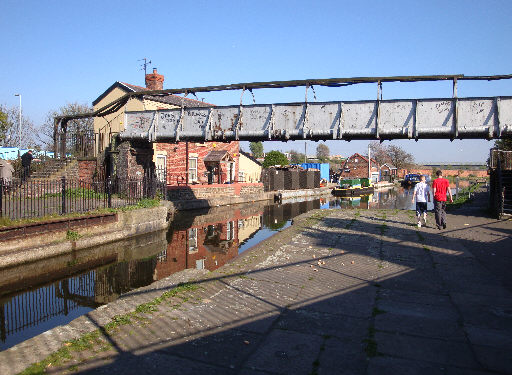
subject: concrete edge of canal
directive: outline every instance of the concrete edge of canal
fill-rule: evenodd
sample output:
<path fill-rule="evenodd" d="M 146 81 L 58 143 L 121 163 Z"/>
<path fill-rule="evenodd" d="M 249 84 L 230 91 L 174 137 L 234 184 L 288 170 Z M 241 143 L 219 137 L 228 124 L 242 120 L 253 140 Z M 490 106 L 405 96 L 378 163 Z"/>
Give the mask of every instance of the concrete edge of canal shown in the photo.
<path fill-rule="evenodd" d="M 117 300 L 111 302 L 75 319 L 68 324 L 56 327 L 12 347 L 0 353 L 0 373 L 11 374 L 17 374 L 32 364 L 43 360 L 68 342 L 98 329 L 102 329 L 116 317 L 133 312 L 137 306 L 147 303 L 159 297 L 165 292 L 185 283 L 202 283 L 214 280 L 220 277 L 224 277 L 249 271 L 255 262 L 260 262 L 273 253 L 274 249 L 306 226 L 310 224 L 311 218 L 319 219 L 319 211 L 327 214 L 327 210 L 315 209 L 299 215 L 293 219 L 292 225 L 278 232 L 247 250 L 223 266 L 214 271 L 191 269 L 185 269 L 145 287 L 138 288 L 120 296 Z M 42 341 L 46 342 L 44 346 L 39 345 Z"/>
<path fill-rule="evenodd" d="M 120 211 L 115 215 L 117 220 L 108 223 L 78 228 L 73 231 L 76 238 L 67 238 L 68 228 L 2 242 L 0 253 L 0 269 L 53 257 L 124 239 L 165 229 L 168 225 L 168 211 L 165 206 L 127 211 Z"/>
<path fill-rule="evenodd" d="M 275 200 L 276 196 L 284 200 L 302 197 L 310 198 L 330 195 L 331 187 L 322 187 L 322 188 L 268 192 L 254 196 L 234 197 L 222 197 L 211 199 L 197 199 L 186 201 L 163 201 L 159 207 L 117 212 L 114 219 L 109 222 L 92 225 L 83 224 L 73 228 L 73 233 L 77 238 L 67 238 L 68 227 L 63 226 L 57 230 L 41 233 L 37 233 L 8 240 L 1 241 L 0 256 L 0 269 L 19 265 L 74 252 L 120 240 L 166 229 L 176 211 L 183 211 L 249 203 L 268 200 Z M 69 219 L 79 221 L 81 218 Z"/>

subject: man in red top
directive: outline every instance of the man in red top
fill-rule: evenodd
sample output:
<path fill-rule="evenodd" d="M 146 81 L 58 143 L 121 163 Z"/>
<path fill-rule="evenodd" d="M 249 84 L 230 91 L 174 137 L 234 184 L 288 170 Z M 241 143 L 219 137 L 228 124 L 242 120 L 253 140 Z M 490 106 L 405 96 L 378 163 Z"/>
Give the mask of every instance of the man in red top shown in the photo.
<path fill-rule="evenodd" d="M 451 203 L 453 203 L 452 195 L 448 180 L 442 177 L 442 171 L 438 170 L 436 173 L 437 177 L 433 182 L 432 188 L 434 197 L 434 208 L 436 224 L 439 231 L 441 228 L 446 229 L 446 209 L 447 193 L 449 194 L 449 198 Z"/>

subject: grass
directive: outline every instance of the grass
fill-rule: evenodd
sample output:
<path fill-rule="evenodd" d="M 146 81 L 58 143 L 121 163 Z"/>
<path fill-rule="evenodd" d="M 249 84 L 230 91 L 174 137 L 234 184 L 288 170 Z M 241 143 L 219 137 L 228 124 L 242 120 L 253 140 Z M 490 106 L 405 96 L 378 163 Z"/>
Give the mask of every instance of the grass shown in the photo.
<path fill-rule="evenodd" d="M 74 241 L 78 240 L 81 236 L 78 232 L 70 230 L 67 230 L 66 235 L 66 239 L 70 241 Z"/>
<path fill-rule="evenodd" d="M 453 203 L 447 202 L 447 210 L 451 210 L 456 209 L 469 202 L 473 199 L 469 197 L 470 193 L 473 193 L 482 185 L 479 183 L 471 185 L 467 188 L 461 189 L 459 189 L 459 193 Z"/>
<path fill-rule="evenodd" d="M 27 375 L 44 374 L 49 367 L 56 367 L 62 365 L 73 358 L 72 352 L 95 351 L 106 351 L 111 349 L 111 344 L 105 341 L 100 330 L 96 330 L 91 332 L 84 334 L 78 338 L 67 342 L 58 350 L 47 357 L 43 360 L 32 365 L 20 373 L 20 375 Z M 188 300 L 187 296 L 181 294 L 201 288 L 194 284 L 184 283 L 178 285 L 171 290 L 165 292 L 160 296 L 151 301 L 137 306 L 135 310 L 126 314 L 118 315 L 112 317 L 111 321 L 104 326 L 104 329 L 107 334 L 113 334 L 120 326 L 132 324 L 135 320 L 139 321 L 144 319 L 138 314 L 148 314 L 157 311 L 157 306 L 173 297 L 178 297 L 182 299 L 182 303 Z M 175 304 L 171 308 L 179 308 L 182 304 Z M 75 372 L 78 367 L 72 366 Z"/>
<path fill-rule="evenodd" d="M 68 219 L 81 217 L 98 214 L 111 213 L 134 210 L 144 208 L 152 208 L 160 205 L 160 199 L 142 199 L 137 204 L 118 208 L 103 208 L 86 212 L 80 213 L 56 214 L 47 215 L 40 217 L 13 220 L 5 217 L 0 217 L 0 227 L 6 227 L 39 223 L 53 220 L 54 219 Z"/>

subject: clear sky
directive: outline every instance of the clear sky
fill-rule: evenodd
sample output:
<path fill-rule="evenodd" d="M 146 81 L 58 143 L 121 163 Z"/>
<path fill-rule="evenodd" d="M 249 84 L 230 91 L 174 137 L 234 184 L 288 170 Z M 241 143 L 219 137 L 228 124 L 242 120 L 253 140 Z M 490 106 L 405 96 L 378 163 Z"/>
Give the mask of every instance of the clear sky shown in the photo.
<path fill-rule="evenodd" d="M 0 5 L 0 104 L 17 107 L 19 99 L 13 95 L 21 92 L 24 113 L 38 126 L 48 112 L 69 102 L 90 103 L 116 80 L 144 86 L 144 76 L 139 59 L 147 57 L 165 78 L 164 88 L 174 88 L 259 81 L 341 77 L 445 74 L 487 75 L 512 73 L 512 0 L 394 1 L 265 1 L 107 1 L 45 1 L 1 0 Z M 413 154 L 417 161 L 455 161 L 484 162 L 492 142 L 481 140 L 459 141 L 421 141 L 393 141 Z M 383 84 L 383 98 L 451 97 L 451 82 L 437 83 Z M 496 82 L 460 82 L 458 96 L 481 96 L 512 95 L 512 80 Z M 316 90 L 318 101 L 368 99 L 376 98 L 376 85 L 367 84 L 355 87 Z M 257 103 L 303 101 L 304 89 L 289 89 L 259 90 L 255 92 Z M 367 141 L 327 141 L 332 154 L 348 155 L 354 152 L 366 152 Z M 240 92 L 200 94 L 208 102 L 220 105 L 235 104 L 240 101 Z M 265 142 L 265 149 L 304 150 L 304 142 Z M 314 153 L 317 144 L 311 141 L 307 153 Z"/>

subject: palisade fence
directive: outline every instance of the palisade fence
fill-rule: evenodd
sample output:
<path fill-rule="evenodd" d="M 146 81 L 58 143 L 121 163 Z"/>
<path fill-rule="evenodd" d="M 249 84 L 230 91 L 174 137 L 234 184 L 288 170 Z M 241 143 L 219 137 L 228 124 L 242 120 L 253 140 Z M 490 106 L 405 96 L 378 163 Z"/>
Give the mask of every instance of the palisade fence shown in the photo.
<path fill-rule="evenodd" d="M 166 199 L 166 186 L 164 172 L 159 171 L 158 175 L 135 178 L 112 178 L 85 180 L 63 177 L 59 179 L 30 179 L 26 180 L 15 178 L 8 180 L 0 179 L 0 216 L 13 220 L 18 219 L 42 217 L 50 215 L 60 215 L 70 213 L 83 213 L 103 208 L 118 208 L 136 204 L 143 198 L 155 198 Z"/>

